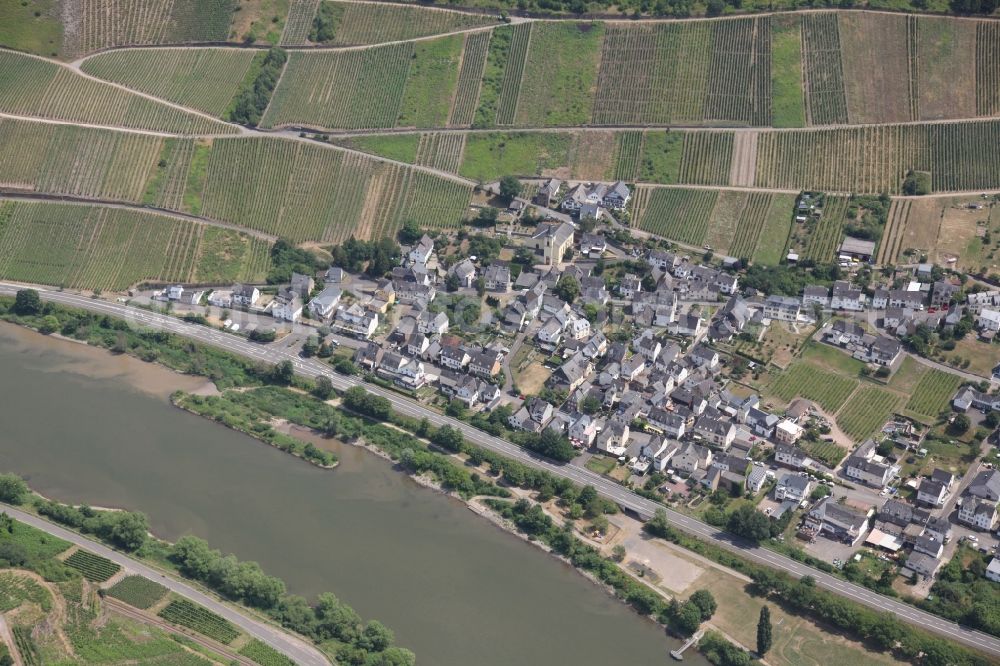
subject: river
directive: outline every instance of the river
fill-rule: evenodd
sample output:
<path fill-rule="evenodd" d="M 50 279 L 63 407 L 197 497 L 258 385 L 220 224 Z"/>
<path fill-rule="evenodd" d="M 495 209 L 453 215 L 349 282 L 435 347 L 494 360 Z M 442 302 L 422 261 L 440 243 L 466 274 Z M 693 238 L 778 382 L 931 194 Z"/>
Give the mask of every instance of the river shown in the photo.
<path fill-rule="evenodd" d="M 140 510 L 148 514 L 155 534 L 173 540 L 189 532 L 207 539 L 214 547 L 260 563 L 266 571 L 285 579 L 291 591 L 309 597 L 331 590 L 365 617 L 380 619 L 396 632 L 398 643 L 414 650 L 424 666 L 461 666 L 666 664 L 676 642 L 556 559 L 474 515 L 462 503 L 420 486 L 373 454 L 351 446 L 335 446 L 341 463 L 334 472 L 318 469 L 252 439 L 172 407 L 166 398 L 172 390 L 205 388 L 203 381 L 134 360 L 0 323 L 0 390 L 5 418 L 0 433 L 0 470 L 21 473 L 38 492 L 62 501 Z M 699 654 L 688 652 L 686 663 L 706 664 Z"/>

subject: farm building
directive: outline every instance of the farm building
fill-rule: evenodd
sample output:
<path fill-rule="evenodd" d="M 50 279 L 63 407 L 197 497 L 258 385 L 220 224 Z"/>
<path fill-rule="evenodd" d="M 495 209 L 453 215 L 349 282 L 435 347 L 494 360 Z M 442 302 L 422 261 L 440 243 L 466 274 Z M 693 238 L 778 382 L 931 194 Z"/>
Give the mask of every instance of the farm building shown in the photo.
<path fill-rule="evenodd" d="M 867 262 L 871 261 L 874 255 L 876 242 L 870 241 L 847 236 L 841 245 L 839 252 L 840 256 Z"/>

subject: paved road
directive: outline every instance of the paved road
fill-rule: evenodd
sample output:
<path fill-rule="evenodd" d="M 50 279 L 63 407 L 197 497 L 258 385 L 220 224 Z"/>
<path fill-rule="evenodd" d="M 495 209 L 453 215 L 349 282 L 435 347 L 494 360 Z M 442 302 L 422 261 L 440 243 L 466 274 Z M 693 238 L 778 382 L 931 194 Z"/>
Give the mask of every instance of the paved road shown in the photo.
<path fill-rule="evenodd" d="M 161 583 L 172 591 L 209 609 L 225 618 L 248 634 L 266 643 L 302 666 L 330 666 L 330 661 L 316 648 L 304 641 L 266 623 L 256 620 L 221 603 L 185 583 L 173 578 L 164 576 L 158 571 L 134 559 L 90 539 L 8 505 L 0 503 L 4 511 L 13 518 L 111 560 L 123 568 Z"/>
<path fill-rule="evenodd" d="M 901 602 L 878 594 L 861 586 L 842 580 L 767 549 L 753 545 L 683 514 L 666 509 L 670 524 L 698 538 L 714 542 L 755 562 L 773 567 L 795 577 L 811 576 L 821 586 L 879 611 L 892 613 L 899 619 L 1000 658 L 1000 639 L 977 631 L 970 630 Z M 359 379 L 333 373 L 329 366 L 314 359 L 302 359 L 286 351 L 256 344 L 220 331 L 184 322 L 162 314 L 139 310 L 123 305 L 43 288 L 36 287 L 44 299 L 122 318 L 133 323 L 171 332 L 263 362 L 274 363 L 290 360 L 299 374 L 312 378 L 322 375 L 327 376 L 336 388 L 343 390 L 362 383 Z M 638 495 L 611 480 L 580 467 L 553 463 L 504 440 L 487 434 L 465 423 L 430 410 L 419 403 L 394 392 L 366 384 L 367 391 L 386 398 L 399 413 L 414 418 L 426 418 L 436 426 L 447 424 L 460 430 L 468 441 L 511 458 L 582 485 L 592 485 L 601 494 L 643 518 L 649 518 L 662 506 Z M 0 283 L 0 293 L 14 294 L 22 286 Z"/>

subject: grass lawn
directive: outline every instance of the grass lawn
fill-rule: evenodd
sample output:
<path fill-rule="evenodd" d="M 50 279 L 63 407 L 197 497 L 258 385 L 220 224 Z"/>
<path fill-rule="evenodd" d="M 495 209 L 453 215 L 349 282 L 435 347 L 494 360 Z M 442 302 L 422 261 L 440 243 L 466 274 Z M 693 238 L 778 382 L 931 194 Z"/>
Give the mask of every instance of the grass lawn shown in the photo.
<path fill-rule="evenodd" d="M 640 181 L 664 184 L 676 183 L 678 179 L 683 152 L 683 133 L 658 130 L 646 132 L 642 155 L 639 176 Z"/>
<path fill-rule="evenodd" d="M 907 395 L 912 395 L 918 384 L 929 368 L 911 357 L 907 355 L 886 386 L 892 389 Z"/>
<path fill-rule="evenodd" d="M 802 359 L 824 369 L 852 377 L 857 377 L 866 364 L 853 358 L 844 351 L 832 346 L 813 341 L 806 345 L 802 355 Z"/>
<path fill-rule="evenodd" d="M 963 339 L 956 342 L 956 347 L 952 352 L 948 352 L 948 358 L 957 355 L 970 360 L 969 366 L 963 369 L 968 372 L 987 378 L 991 376 L 993 367 L 1000 363 L 1000 344 L 983 342 L 976 339 L 974 335 L 970 334 Z"/>
<path fill-rule="evenodd" d="M 415 163 L 419 138 L 419 134 L 399 134 L 395 135 L 380 135 L 357 137 L 345 142 L 345 146 L 364 152 L 407 163 Z"/>
<path fill-rule="evenodd" d="M 569 163 L 569 149 L 574 138 L 569 133 L 481 133 L 468 136 L 459 173 L 463 176 L 484 182 L 495 180 L 505 175 L 540 176 L 543 170 L 557 168 Z"/>
<path fill-rule="evenodd" d="M 772 35 L 772 62 L 771 71 L 773 91 L 772 108 L 772 126 L 777 127 L 803 127 L 805 123 L 805 110 L 802 86 L 801 34 L 799 17 L 794 16 L 775 19 Z"/>
<path fill-rule="evenodd" d="M 777 265 L 784 257 L 793 218 L 793 209 L 796 196 L 787 194 L 773 195 L 762 232 L 752 258 L 756 264 Z"/>
<path fill-rule="evenodd" d="M 60 13 L 62 3 L 56 0 L 35 0 L 27 3 L 22 0 L 0 0 L 0 45 L 18 50 L 56 58 L 61 52 L 63 40 L 63 29 Z"/>
<path fill-rule="evenodd" d="M 585 464 L 586 468 L 596 473 L 604 475 L 608 474 L 613 471 L 617 464 L 617 460 L 610 457 L 595 455 L 590 458 Z"/>

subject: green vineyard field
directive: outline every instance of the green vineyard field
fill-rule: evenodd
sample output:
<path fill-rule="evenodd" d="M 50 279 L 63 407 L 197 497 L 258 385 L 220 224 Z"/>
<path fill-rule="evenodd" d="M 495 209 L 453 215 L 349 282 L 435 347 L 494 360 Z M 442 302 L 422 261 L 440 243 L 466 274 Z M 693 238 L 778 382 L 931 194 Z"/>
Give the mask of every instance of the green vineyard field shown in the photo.
<path fill-rule="evenodd" d="M 118 599 L 134 607 L 145 610 L 151 608 L 167 594 L 167 588 L 160 584 L 138 575 L 132 575 L 124 578 L 106 591 L 108 596 Z"/>
<path fill-rule="evenodd" d="M 67 565 L 79 571 L 88 580 L 95 582 L 102 582 L 106 581 L 119 572 L 122 567 L 108 559 L 83 550 L 76 550 L 64 561 Z"/>
<path fill-rule="evenodd" d="M 232 643 L 240 634 L 232 624 L 220 616 L 205 608 L 185 599 L 173 599 L 164 609 L 160 611 L 158 615 L 169 622 L 186 627 L 224 644 Z"/>

